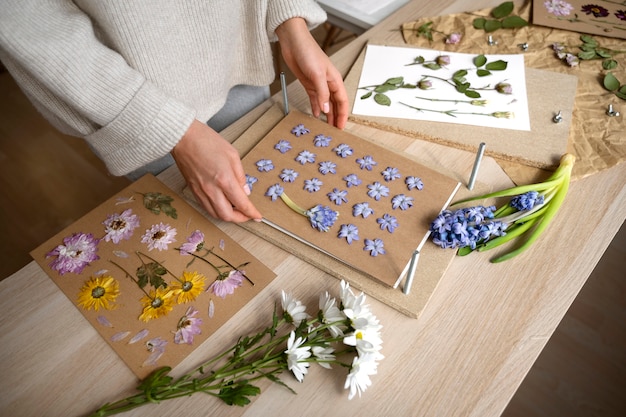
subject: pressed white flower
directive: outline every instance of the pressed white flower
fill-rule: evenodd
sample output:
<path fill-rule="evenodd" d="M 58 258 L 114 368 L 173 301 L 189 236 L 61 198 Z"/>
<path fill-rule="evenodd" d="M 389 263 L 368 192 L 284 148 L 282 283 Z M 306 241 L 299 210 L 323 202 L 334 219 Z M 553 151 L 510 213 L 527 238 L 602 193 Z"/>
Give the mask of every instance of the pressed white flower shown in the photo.
<path fill-rule="evenodd" d="M 327 290 L 326 292 L 320 295 L 319 304 L 319 308 L 322 314 L 322 323 L 329 325 L 328 329 L 333 337 L 341 336 L 345 335 L 342 328 L 339 324 L 334 324 L 332 323 L 345 322 L 346 317 L 337 306 L 335 298 L 331 298 Z"/>
<path fill-rule="evenodd" d="M 290 295 L 282 291 L 282 297 L 281 301 L 282 307 L 285 315 L 286 320 L 291 322 L 297 325 L 311 317 L 306 313 L 306 307 L 298 300 L 297 300 Z"/>
<path fill-rule="evenodd" d="M 327 369 L 331 369 L 330 361 L 335 361 L 335 355 L 333 354 L 334 350 L 332 347 L 328 346 L 324 347 L 325 346 L 313 346 L 311 349 L 314 357 L 318 359 L 317 363 L 321 366 Z"/>
<path fill-rule="evenodd" d="M 372 355 L 364 355 L 362 356 L 356 356 L 353 360 L 350 371 L 346 379 L 344 387 L 346 389 L 350 388 L 348 399 L 352 399 L 358 392 L 360 398 L 362 392 L 364 392 L 371 384 L 370 375 L 373 375 L 377 373 L 377 363 Z"/>
<path fill-rule="evenodd" d="M 284 352 L 287 356 L 288 371 L 289 369 L 294 375 L 299 382 L 303 382 L 304 375 L 308 372 L 309 362 L 305 360 L 311 356 L 310 346 L 300 347 L 306 341 L 301 337 L 295 338 L 295 332 L 291 331 L 287 344 L 287 348 Z"/>

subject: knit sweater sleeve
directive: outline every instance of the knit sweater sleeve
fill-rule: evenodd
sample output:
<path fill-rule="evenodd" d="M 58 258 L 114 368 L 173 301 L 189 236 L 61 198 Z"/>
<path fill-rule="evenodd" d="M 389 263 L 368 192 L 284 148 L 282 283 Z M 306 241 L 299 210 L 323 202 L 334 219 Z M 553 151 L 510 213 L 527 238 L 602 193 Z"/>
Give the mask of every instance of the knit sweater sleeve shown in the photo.
<path fill-rule="evenodd" d="M 309 28 L 312 29 L 325 21 L 327 16 L 324 10 L 313 0 L 268 0 L 267 22 L 268 38 L 272 41 L 276 41 L 275 29 L 281 24 L 287 20 L 296 17 L 301 17 L 305 19 Z"/>
<path fill-rule="evenodd" d="M 105 163 L 113 175 L 124 175 L 164 155 L 172 149 L 191 124 L 195 115 L 195 111 L 167 95 L 130 66 L 119 54 L 103 45 L 96 36 L 90 19 L 70 1 L 60 0 L 3 0 L 3 11 L 0 15 L 0 58 L 25 93 L 48 120 L 65 133 L 85 138 L 94 151 Z"/>

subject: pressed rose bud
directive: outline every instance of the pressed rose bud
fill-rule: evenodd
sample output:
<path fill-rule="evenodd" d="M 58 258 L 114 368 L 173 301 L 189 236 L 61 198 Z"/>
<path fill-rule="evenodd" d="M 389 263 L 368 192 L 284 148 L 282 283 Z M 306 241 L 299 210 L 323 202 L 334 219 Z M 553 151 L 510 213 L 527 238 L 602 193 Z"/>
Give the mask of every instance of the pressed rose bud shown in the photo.
<path fill-rule="evenodd" d="M 455 32 L 446 37 L 445 43 L 448 44 L 457 44 L 461 41 L 462 37 L 462 34 Z"/>
<path fill-rule="evenodd" d="M 445 66 L 450 64 L 450 56 L 446 55 L 440 55 L 442 56 L 438 56 L 435 61 L 436 63 L 437 64 L 441 66 Z"/>
<path fill-rule="evenodd" d="M 495 88 L 498 93 L 505 94 L 512 94 L 512 86 L 508 83 L 501 83 L 503 82 L 496 84 Z"/>
<path fill-rule="evenodd" d="M 430 89 L 432 86 L 432 82 L 428 80 L 422 80 L 417 83 L 417 87 L 420 89 L 425 90 Z"/>

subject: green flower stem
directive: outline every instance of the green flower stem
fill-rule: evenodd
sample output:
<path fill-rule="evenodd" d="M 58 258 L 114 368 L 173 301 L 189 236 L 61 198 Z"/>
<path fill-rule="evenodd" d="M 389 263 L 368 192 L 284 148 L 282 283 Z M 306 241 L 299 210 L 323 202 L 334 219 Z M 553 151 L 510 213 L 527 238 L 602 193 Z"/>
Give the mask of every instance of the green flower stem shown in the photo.
<path fill-rule="evenodd" d="M 418 111 L 439 113 L 441 114 L 445 114 L 452 117 L 456 117 L 456 115 L 475 115 L 495 117 L 500 118 L 504 117 L 508 118 L 506 114 L 512 115 L 508 112 L 495 112 L 489 113 L 467 112 L 460 112 L 456 110 L 440 110 L 423 108 L 417 107 L 401 102 L 398 103 Z"/>
<path fill-rule="evenodd" d="M 284 201 L 287 206 L 297 213 L 298 213 L 306 217 L 307 216 L 306 211 L 305 209 L 304 209 L 299 206 L 284 193 L 280 194 L 280 198 Z"/>
<path fill-rule="evenodd" d="M 488 102 L 487 100 L 481 99 L 463 100 L 443 99 L 429 98 L 417 96 L 415 96 L 415 98 L 434 102 L 451 102 L 456 104 L 461 103 L 467 103 L 476 106 L 485 106 Z"/>
<path fill-rule="evenodd" d="M 247 262 L 243 264 L 238 267 L 236 267 L 233 265 L 228 261 L 226 259 L 219 255 L 211 249 L 207 251 L 211 254 L 212 254 L 225 263 L 234 270 L 239 270 L 249 283 L 253 286 L 255 285 L 253 281 L 244 273 L 240 270 L 241 267 L 246 265 L 250 262 Z"/>
<path fill-rule="evenodd" d="M 146 265 L 141 258 L 141 256 L 143 256 L 147 258 L 153 262 L 163 267 L 168 274 L 169 274 L 180 283 L 183 284 L 183 281 L 170 271 L 160 262 L 156 260 L 148 255 L 138 251 L 136 251 L 137 256 L 138 256 L 141 261 L 143 266 L 145 267 Z"/>
<path fill-rule="evenodd" d="M 150 296 L 148 292 L 146 292 L 144 288 L 140 286 L 138 280 L 135 279 L 127 270 L 117 263 L 115 261 L 109 260 L 111 263 L 123 271 L 127 277 L 131 279 L 140 289 L 146 296 L 154 301 L 154 299 Z"/>

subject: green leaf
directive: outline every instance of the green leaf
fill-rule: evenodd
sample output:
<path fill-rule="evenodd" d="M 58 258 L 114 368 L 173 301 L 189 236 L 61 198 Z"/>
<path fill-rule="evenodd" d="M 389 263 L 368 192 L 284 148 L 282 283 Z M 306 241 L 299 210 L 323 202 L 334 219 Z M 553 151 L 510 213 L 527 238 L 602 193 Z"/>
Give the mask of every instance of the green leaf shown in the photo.
<path fill-rule="evenodd" d="M 368 92 L 359 98 L 361 99 L 364 100 L 362 99 L 366 99 L 370 97 L 372 97 L 370 96 L 374 93 L 371 91 Z"/>
<path fill-rule="evenodd" d="M 603 58 L 611 58 L 612 56 L 612 55 L 609 51 L 602 49 L 596 48 L 595 51 L 597 55 Z"/>
<path fill-rule="evenodd" d="M 519 28 L 524 27 L 528 25 L 528 22 L 524 19 L 518 16 L 508 16 L 502 20 L 502 27 L 505 28 Z"/>
<path fill-rule="evenodd" d="M 480 98 L 481 96 L 477 91 L 473 90 L 466 90 L 464 94 L 468 97 L 473 99 Z"/>
<path fill-rule="evenodd" d="M 244 406 L 250 403 L 249 397 L 258 395 L 260 392 L 260 388 L 250 384 L 246 380 L 236 382 L 236 385 L 230 385 L 225 387 L 220 390 L 217 396 L 229 405 L 233 405 Z"/>
<path fill-rule="evenodd" d="M 626 92 L 617 91 L 616 93 L 615 91 L 615 95 L 619 98 L 623 100 L 626 100 Z"/>
<path fill-rule="evenodd" d="M 380 105 L 389 106 L 391 105 L 391 101 L 387 95 L 381 93 L 377 93 L 374 97 L 375 102 Z"/>
<path fill-rule="evenodd" d="M 513 10 L 514 8 L 514 4 L 512 1 L 508 1 L 501 4 L 495 8 L 491 11 L 491 14 L 494 18 L 499 19 L 509 15 Z"/>
<path fill-rule="evenodd" d="M 477 76 L 482 77 L 491 75 L 491 72 L 487 70 L 483 69 L 478 69 L 477 72 Z"/>
<path fill-rule="evenodd" d="M 423 65 L 425 67 L 432 70 L 438 70 L 442 68 L 439 64 L 433 63 L 427 63 Z"/>
<path fill-rule="evenodd" d="M 596 56 L 596 51 L 594 50 L 592 51 L 583 51 L 579 53 L 578 54 L 578 58 L 583 60 L 587 60 L 594 59 Z"/>
<path fill-rule="evenodd" d="M 484 28 L 485 32 L 493 32 L 496 30 L 501 28 L 501 22 L 497 20 L 487 20 L 485 23 Z"/>
<path fill-rule="evenodd" d="M 481 17 L 482 18 L 477 18 L 473 20 L 473 27 L 476 29 L 480 30 L 484 29 L 485 23 L 486 23 L 486 19 Z"/>
<path fill-rule="evenodd" d="M 393 77 L 386 80 L 384 84 L 388 84 L 396 86 L 402 84 L 403 82 L 403 77 L 401 76 L 397 77 Z"/>
<path fill-rule="evenodd" d="M 626 94 L 626 85 L 622 85 L 619 89 L 618 92 L 625 94 Z"/>
<path fill-rule="evenodd" d="M 174 200 L 172 197 L 159 193 L 149 192 L 143 195 L 143 200 L 144 206 L 154 214 L 159 214 L 162 212 L 167 215 L 175 219 L 177 218 L 177 214 L 176 209 L 171 206 L 171 202 Z"/>
<path fill-rule="evenodd" d="M 494 71 L 505 70 L 507 67 L 507 62 L 502 60 L 491 62 L 489 63 L 484 67 L 488 70 Z"/>
<path fill-rule="evenodd" d="M 148 282 L 155 288 L 163 287 L 164 289 L 167 285 L 166 282 L 161 277 L 167 273 L 166 269 L 160 264 L 156 262 L 150 262 L 152 263 L 145 264 L 137 268 L 136 273 L 138 280 L 138 284 L 142 289 L 146 286 Z"/>
<path fill-rule="evenodd" d="M 384 93 L 388 91 L 397 89 L 398 87 L 394 85 L 390 84 L 381 84 L 374 89 L 374 92 L 379 93 Z"/>
<path fill-rule="evenodd" d="M 611 73 L 610 72 L 605 75 L 603 82 L 604 87 L 609 91 L 616 91 L 620 88 L 620 84 L 618 79 Z"/>
<path fill-rule="evenodd" d="M 452 77 L 455 80 L 463 80 L 466 75 L 468 74 L 467 70 L 462 69 L 455 72 Z"/>
<path fill-rule="evenodd" d="M 423 56 L 419 56 L 414 59 L 413 63 L 417 64 L 421 64 L 425 62 L 425 60 Z"/>
<path fill-rule="evenodd" d="M 418 87 L 414 84 L 411 84 L 407 83 L 408 84 L 404 84 L 400 86 L 400 88 L 409 89 L 414 89 Z"/>
<path fill-rule="evenodd" d="M 476 56 L 473 60 L 474 65 L 477 67 L 481 67 L 486 64 L 487 60 L 487 59 L 483 54 Z"/>
<path fill-rule="evenodd" d="M 462 83 L 456 85 L 456 90 L 460 93 L 466 94 L 465 93 L 470 86 L 470 83 Z"/>
<path fill-rule="evenodd" d="M 603 69 L 608 70 L 614 69 L 616 68 L 618 64 L 616 60 L 612 59 L 607 59 L 603 61 L 602 65 Z"/>
<path fill-rule="evenodd" d="M 589 35 L 581 35 L 580 38 L 580 40 L 586 44 L 594 46 L 594 47 L 598 45 L 597 41 L 591 36 Z"/>
<path fill-rule="evenodd" d="M 580 45 L 579 48 L 580 49 L 583 51 L 594 51 L 596 50 L 596 46 L 595 45 L 591 45 L 583 44 L 584 45 Z"/>

